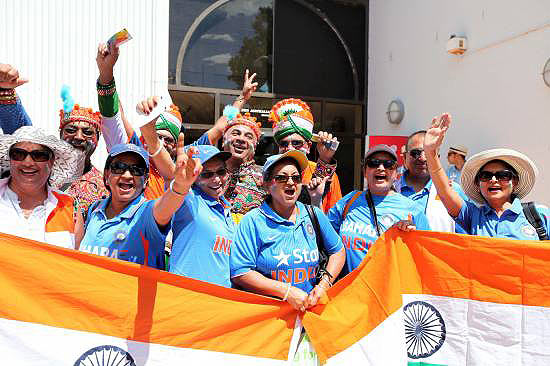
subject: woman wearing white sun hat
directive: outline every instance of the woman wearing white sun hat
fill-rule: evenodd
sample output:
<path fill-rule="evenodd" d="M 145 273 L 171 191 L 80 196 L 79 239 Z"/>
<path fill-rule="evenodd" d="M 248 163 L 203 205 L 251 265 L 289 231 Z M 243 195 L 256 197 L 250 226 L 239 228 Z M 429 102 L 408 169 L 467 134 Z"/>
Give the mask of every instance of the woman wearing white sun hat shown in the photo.
<path fill-rule="evenodd" d="M 448 212 L 469 234 L 475 235 L 525 240 L 538 240 L 537 231 L 529 222 L 524 212 L 520 199 L 524 198 L 532 189 L 536 180 L 538 170 L 532 161 L 525 155 L 510 149 L 494 149 L 483 151 L 469 158 L 462 169 L 461 184 L 465 194 L 480 206 L 470 202 L 466 202 L 451 189 L 437 153 L 451 122 L 450 114 L 445 114 L 433 119 L 432 124 L 425 136 L 424 145 L 428 166 L 432 180 L 436 186 L 438 193 Z M 542 226 L 548 234 L 550 212 L 547 208 L 538 206 L 537 210 L 542 221 Z"/>

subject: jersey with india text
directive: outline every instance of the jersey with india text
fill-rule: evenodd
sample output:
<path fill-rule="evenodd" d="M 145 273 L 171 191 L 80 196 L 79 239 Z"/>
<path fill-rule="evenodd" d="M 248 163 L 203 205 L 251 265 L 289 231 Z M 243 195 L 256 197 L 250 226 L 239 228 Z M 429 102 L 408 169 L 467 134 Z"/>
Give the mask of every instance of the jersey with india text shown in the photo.
<path fill-rule="evenodd" d="M 269 278 L 288 283 L 309 293 L 314 287 L 319 256 L 314 228 L 304 205 L 300 202 L 296 202 L 298 209 L 295 223 L 281 217 L 265 202 L 258 208 L 254 209 L 244 216 L 238 227 L 232 254 L 230 258 L 231 276 L 233 278 L 254 270 Z M 342 244 L 340 239 L 321 210 L 315 207 L 326 251 L 331 255 L 341 250 Z"/>
<path fill-rule="evenodd" d="M 355 190 L 341 199 L 328 213 L 329 220 L 334 228 L 339 234 L 346 249 L 346 264 L 343 270 L 344 273 L 349 273 L 359 265 L 369 249 L 378 238 L 376 230 L 368 204 L 365 192 L 358 196 L 349 208 L 344 219 L 343 215 L 344 209 L 349 200 L 356 194 Z M 430 230 L 429 224 L 421 206 L 408 198 L 398 193 L 385 196 L 372 195 L 381 234 L 398 221 L 407 219 L 410 212 L 417 230 Z"/>
<path fill-rule="evenodd" d="M 110 198 L 105 199 L 91 206 L 87 218 L 85 235 L 80 245 L 80 251 L 147 265 L 154 268 L 165 269 L 164 250 L 165 237 L 170 229 L 170 224 L 161 229 L 157 224 L 152 213 L 154 202 L 146 200 L 142 194 L 133 201 L 118 215 L 110 219 L 106 217 L 105 210 Z"/>

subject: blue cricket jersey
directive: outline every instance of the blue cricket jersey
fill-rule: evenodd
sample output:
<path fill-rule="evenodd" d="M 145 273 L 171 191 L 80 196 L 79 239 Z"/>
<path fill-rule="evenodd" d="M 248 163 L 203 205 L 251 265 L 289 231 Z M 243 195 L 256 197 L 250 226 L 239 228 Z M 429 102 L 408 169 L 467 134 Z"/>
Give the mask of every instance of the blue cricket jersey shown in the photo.
<path fill-rule="evenodd" d="M 378 238 L 376 230 L 368 204 L 365 191 L 350 205 L 347 215 L 343 218 L 344 209 L 349 200 L 355 195 L 356 191 L 352 191 L 340 200 L 329 210 L 328 217 L 335 230 L 339 233 L 346 248 L 346 264 L 344 273 L 348 273 L 357 268 L 365 256 L 368 250 Z M 407 219 L 410 212 L 417 230 L 431 230 L 423 208 L 415 202 L 398 193 L 386 196 L 372 195 L 379 225 L 382 233 L 398 221 Z"/>
<path fill-rule="evenodd" d="M 281 217 L 265 202 L 259 207 L 252 210 L 244 216 L 238 227 L 230 260 L 232 278 L 254 270 L 269 278 L 288 283 L 308 293 L 315 287 L 315 278 L 318 267 L 319 256 L 314 228 L 304 205 L 300 202 L 296 202 L 298 209 L 295 223 Z M 315 208 L 319 223 L 324 245 L 330 256 L 343 248 L 341 240 L 330 224 L 327 218 L 320 209 Z"/>
<path fill-rule="evenodd" d="M 480 208 L 470 201 L 465 201 L 455 221 L 463 227 L 468 234 L 482 236 L 523 240 L 539 240 L 538 236 L 535 229 L 528 221 L 524 213 L 520 200 L 516 198 L 512 203 L 511 207 L 505 211 L 498 217 L 493 209 L 487 205 L 482 205 Z M 549 210 L 545 207 L 538 205 L 536 207 L 542 220 L 547 233 L 549 233 Z"/>
<path fill-rule="evenodd" d="M 193 187 L 186 196 L 184 202 L 175 214 L 172 221 L 173 239 L 172 251 L 170 258 L 170 272 L 227 287 L 231 287 L 229 264 L 229 258 L 235 229 L 230 210 L 230 205 L 224 197 L 220 198 L 223 204 L 205 193 L 198 187 Z"/>
<path fill-rule="evenodd" d="M 166 235 L 170 229 L 170 224 L 161 230 L 154 219 L 152 210 L 155 201 L 146 200 L 142 194 L 133 201 L 118 215 L 110 219 L 106 218 L 105 209 L 111 198 L 101 200 L 98 205 L 92 205 L 88 215 L 85 235 L 80 245 L 80 251 L 147 265 L 154 268 L 161 269 L 165 268 L 164 250 Z"/>

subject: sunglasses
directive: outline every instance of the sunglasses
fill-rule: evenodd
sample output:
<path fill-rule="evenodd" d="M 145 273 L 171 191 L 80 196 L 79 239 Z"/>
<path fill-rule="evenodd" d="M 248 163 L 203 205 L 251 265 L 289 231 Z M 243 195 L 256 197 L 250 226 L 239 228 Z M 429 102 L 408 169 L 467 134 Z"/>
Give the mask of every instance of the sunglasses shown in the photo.
<path fill-rule="evenodd" d="M 300 140 L 292 140 L 288 141 L 281 141 L 279 142 L 279 146 L 283 148 L 288 148 L 290 144 L 291 144 L 293 148 L 298 149 L 302 148 L 305 143 L 304 141 Z"/>
<path fill-rule="evenodd" d="M 382 164 L 386 170 L 387 169 L 392 170 L 396 168 L 397 164 L 398 163 L 394 160 L 371 159 L 367 159 L 366 162 L 367 167 L 375 169 L 379 167 Z"/>
<path fill-rule="evenodd" d="M 486 182 L 490 181 L 494 177 L 500 182 L 507 182 L 511 180 L 514 176 L 514 173 L 508 170 L 503 170 L 495 172 L 486 171 L 482 171 L 478 173 L 478 177 L 479 181 Z"/>
<path fill-rule="evenodd" d="M 413 149 L 408 152 L 413 159 L 418 159 L 424 152 L 424 150 L 422 149 Z"/>
<path fill-rule="evenodd" d="M 116 161 L 110 164 L 110 169 L 113 174 L 120 175 L 124 174 L 128 170 L 132 176 L 144 176 L 146 171 L 146 168 L 140 165 L 130 164 L 125 163 L 121 161 Z"/>
<path fill-rule="evenodd" d="M 29 154 L 34 162 L 45 162 L 50 160 L 51 156 L 51 152 L 47 150 L 35 150 L 29 151 L 19 148 L 13 148 L 9 150 L 9 156 L 11 160 L 18 161 L 24 161 Z"/>
<path fill-rule="evenodd" d="M 286 183 L 290 180 L 288 179 L 292 180 L 292 182 L 297 184 L 302 183 L 302 176 L 300 175 L 276 175 L 272 178 L 278 183 Z"/>
<path fill-rule="evenodd" d="M 222 177 L 226 175 L 227 173 L 227 168 L 221 168 L 216 171 L 205 171 L 201 173 L 200 174 L 201 178 L 208 179 L 209 179 L 215 176 L 216 175 Z"/>

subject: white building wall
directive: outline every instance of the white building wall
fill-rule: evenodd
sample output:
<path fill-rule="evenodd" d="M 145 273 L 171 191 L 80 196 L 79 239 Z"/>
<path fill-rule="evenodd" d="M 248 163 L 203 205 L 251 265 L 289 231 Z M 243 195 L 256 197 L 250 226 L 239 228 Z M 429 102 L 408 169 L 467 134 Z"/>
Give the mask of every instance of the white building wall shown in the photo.
<path fill-rule="evenodd" d="M 98 110 L 95 84 L 98 74 L 95 58 L 98 44 L 107 41 L 112 34 L 124 28 L 128 29 L 133 39 L 120 47 L 120 56 L 115 68 L 115 78 L 120 97 L 130 120 L 135 116 L 135 104 L 146 96 L 160 93 L 167 90 L 169 0 L 50 0 L 46 1 L 32 0 L 0 0 L 0 12 L 3 16 L 0 25 L 1 42 L 0 51 L 0 63 L 9 63 L 16 67 L 22 76 L 29 78 L 30 82 L 17 89 L 26 109 L 34 124 L 58 135 L 59 111 L 63 107 L 59 92 L 63 83 L 71 87 L 71 93 L 76 103 Z M 93 163 L 102 170 L 106 153 L 102 142 L 95 153 Z"/>
<path fill-rule="evenodd" d="M 436 0 L 409 1 L 405 0 L 371 0 L 369 7 L 368 118 L 367 130 L 369 135 L 407 135 L 419 129 L 425 129 L 434 115 L 449 111 L 454 119 L 442 150 L 444 160 L 450 142 L 468 146 L 471 154 L 490 148 L 505 147 L 521 151 L 534 160 L 540 172 L 534 191 L 526 198 L 550 205 L 550 134 L 550 88 L 545 85 L 541 75 L 544 64 L 550 57 L 550 0 L 504 1 L 500 0 L 466 1 Z M 405 118 L 399 126 L 390 125 L 385 114 L 388 105 L 393 98 L 400 98 L 405 106 Z M 446 43 L 451 34 L 467 36 L 469 49 L 462 57 L 446 53 Z"/>

